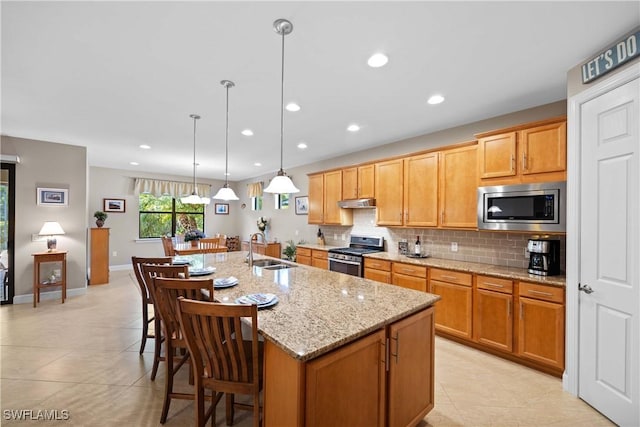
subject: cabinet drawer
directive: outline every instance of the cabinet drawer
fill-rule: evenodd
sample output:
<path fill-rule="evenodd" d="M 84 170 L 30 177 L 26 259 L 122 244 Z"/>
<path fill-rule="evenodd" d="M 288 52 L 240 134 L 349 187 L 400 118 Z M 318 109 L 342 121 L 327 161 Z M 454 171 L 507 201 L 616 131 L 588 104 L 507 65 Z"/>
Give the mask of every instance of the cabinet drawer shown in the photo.
<path fill-rule="evenodd" d="M 311 257 L 311 253 L 312 253 L 311 249 L 307 248 L 299 247 L 298 246 L 296 252 L 297 256 L 307 257 Z"/>
<path fill-rule="evenodd" d="M 499 292 L 503 293 L 512 294 L 513 290 L 513 281 L 507 279 L 492 277 L 490 276 L 478 275 L 476 281 L 478 289 L 482 289 Z"/>
<path fill-rule="evenodd" d="M 435 268 L 431 268 L 430 272 L 430 276 L 431 280 L 436 280 L 445 282 L 454 283 L 466 286 L 471 286 L 472 280 L 472 275 L 468 273 L 464 273 L 450 270 L 446 270 Z"/>
<path fill-rule="evenodd" d="M 313 250 L 312 253 L 312 257 L 316 259 L 320 259 L 325 260 L 328 258 L 328 252 L 323 250 Z"/>
<path fill-rule="evenodd" d="M 425 267 L 407 264 L 399 263 L 393 263 L 392 269 L 393 273 L 406 275 L 415 277 L 426 278 L 427 276 L 427 268 Z"/>
<path fill-rule="evenodd" d="M 378 282 L 390 284 L 391 282 L 391 273 L 388 271 L 383 271 L 369 268 L 365 268 L 364 273 L 364 278 L 373 280 Z"/>
<path fill-rule="evenodd" d="M 389 261 L 380 260 L 367 258 L 365 256 L 364 261 L 365 269 L 368 268 L 385 271 L 391 271 L 391 262 Z"/>
<path fill-rule="evenodd" d="M 519 287 L 519 296 L 524 297 L 541 300 L 559 303 L 564 303 L 564 295 L 565 291 L 564 288 L 542 285 L 526 282 L 520 282 Z"/>

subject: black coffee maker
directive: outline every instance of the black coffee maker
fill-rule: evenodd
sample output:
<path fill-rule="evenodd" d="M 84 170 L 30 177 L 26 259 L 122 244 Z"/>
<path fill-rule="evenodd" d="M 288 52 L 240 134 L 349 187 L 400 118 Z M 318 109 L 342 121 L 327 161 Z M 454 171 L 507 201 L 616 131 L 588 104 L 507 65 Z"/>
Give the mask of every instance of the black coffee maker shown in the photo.
<path fill-rule="evenodd" d="M 529 239 L 527 248 L 530 254 L 530 258 L 528 272 L 532 274 L 547 276 L 560 274 L 560 240 L 546 239 Z"/>

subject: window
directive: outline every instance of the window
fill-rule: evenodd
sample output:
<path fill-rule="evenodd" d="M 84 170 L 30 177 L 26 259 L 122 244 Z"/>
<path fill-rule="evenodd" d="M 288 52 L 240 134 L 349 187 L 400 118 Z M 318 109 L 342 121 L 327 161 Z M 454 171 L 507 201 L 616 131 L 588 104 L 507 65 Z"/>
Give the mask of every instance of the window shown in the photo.
<path fill-rule="evenodd" d="M 255 197 L 251 197 L 251 210 L 258 211 L 258 210 L 262 210 L 262 206 L 263 198 L 262 196 L 253 196 Z"/>
<path fill-rule="evenodd" d="M 200 230 L 204 230 L 205 205 L 198 205 L 184 204 L 171 196 L 164 196 L 158 197 L 148 194 L 139 194 L 139 238 L 156 238 L 168 235 L 174 236 L 178 234 L 183 234 L 187 228 L 196 228 Z"/>
<path fill-rule="evenodd" d="M 288 209 L 289 205 L 289 194 L 274 194 L 274 207 L 276 210 L 281 209 Z"/>

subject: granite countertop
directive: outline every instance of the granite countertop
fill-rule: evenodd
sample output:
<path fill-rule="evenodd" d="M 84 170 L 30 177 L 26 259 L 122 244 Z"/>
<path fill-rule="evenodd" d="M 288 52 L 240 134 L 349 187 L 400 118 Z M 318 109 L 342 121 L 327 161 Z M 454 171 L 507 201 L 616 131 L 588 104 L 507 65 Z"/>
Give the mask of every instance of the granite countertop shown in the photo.
<path fill-rule="evenodd" d="M 440 268 L 478 274 L 483 274 L 510 279 L 519 280 L 525 280 L 530 282 L 559 287 L 566 287 L 566 277 L 563 275 L 551 276 L 541 276 L 529 274 L 526 269 L 479 263 L 433 258 L 410 258 L 406 256 L 387 252 L 379 252 L 363 255 L 366 257 L 390 261 L 423 266 Z"/>
<path fill-rule="evenodd" d="M 297 244 L 297 247 L 310 248 L 308 249 L 316 250 L 320 250 L 327 251 L 331 249 L 339 248 L 343 248 L 349 246 L 349 244 L 345 242 L 345 244 L 341 246 L 323 245 L 311 243 L 305 243 Z"/>
<path fill-rule="evenodd" d="M 300 361 L 310 360 L 416 312 L 432 305 L 441 298 L 436 295 L 385 284 L 336 272 L 295 264 L 295 268 L 279 270 L 268 270 L 257 267 L 249 268 L 244 262 L 246 254 L 241 251 L 215 254 L 198 255 L 204 257 L 204 265 L 216 267 L 216 274 L 205 277 L 221 278 L 233 276 L 239 279 L 239 285 L 230 288 L 214 290 L 215 299 L 222 302 L 233 302 L 240 296 L 253 293 L 273 293 L 280 299 L 275 306 L 258 311 L 258 329 L 263 336 Z"/>

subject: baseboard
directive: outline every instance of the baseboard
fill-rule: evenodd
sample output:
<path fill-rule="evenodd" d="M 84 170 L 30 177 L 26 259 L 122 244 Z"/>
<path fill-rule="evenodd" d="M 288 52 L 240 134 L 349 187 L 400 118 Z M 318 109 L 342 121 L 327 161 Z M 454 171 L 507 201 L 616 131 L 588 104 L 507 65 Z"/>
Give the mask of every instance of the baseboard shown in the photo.
<path fill-rule="evenodd" d="M 110 265 L 109 268 L 110 271 L 121 271 L 132 270 L 132 266 L 129 262 L 129 264 L 119 265 Z"/>
<path fill-rule="evenodd" d="M 60 290 L 54 290 L 56 291 L 40 292 L 40 301 L 49 300 L 61 300 L 62 295 Z M 33 304 L 33 294 L 26 294 L 14 296 L 13 300 L 13 304 Z M 87 291 L 86 287 L 82 288 L 67 289 L 67 299 L 71 297 L 86 295 Z"/>

